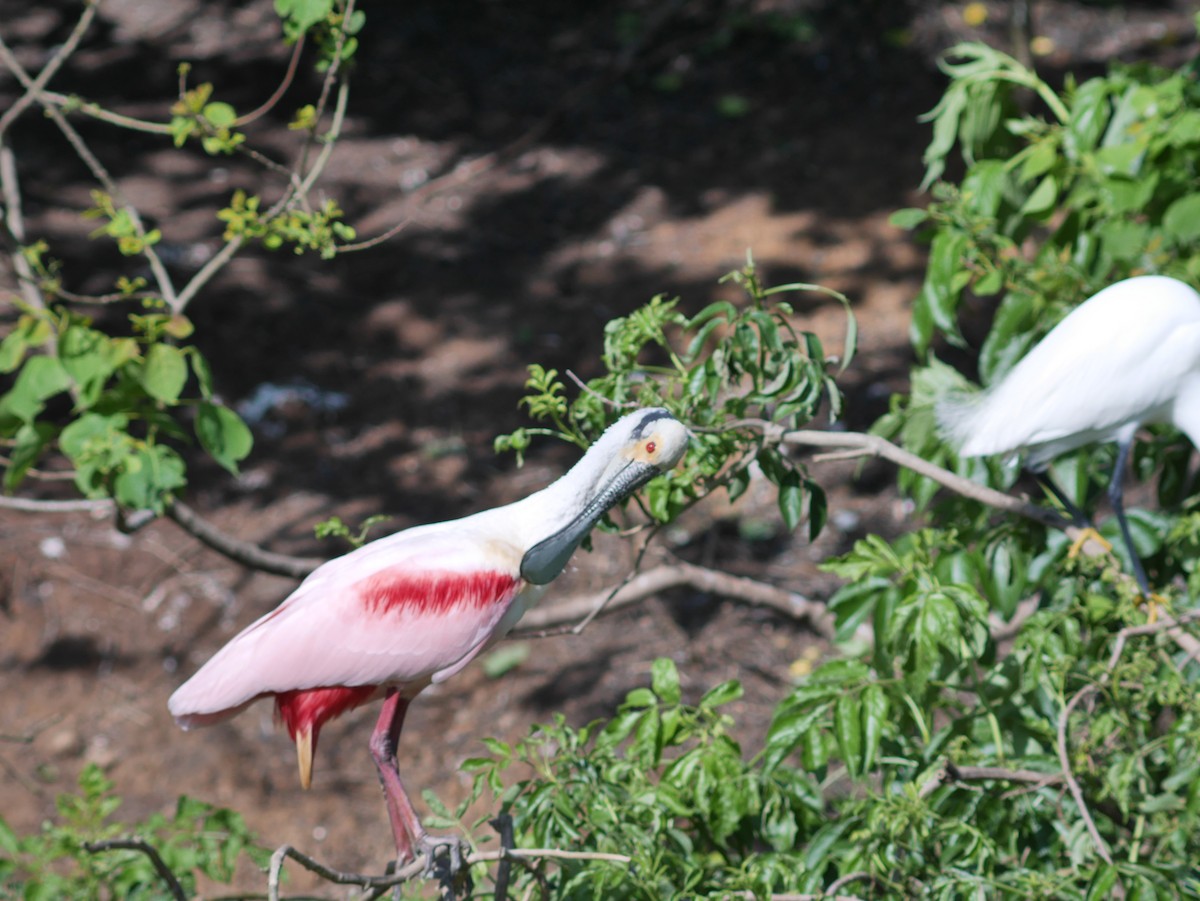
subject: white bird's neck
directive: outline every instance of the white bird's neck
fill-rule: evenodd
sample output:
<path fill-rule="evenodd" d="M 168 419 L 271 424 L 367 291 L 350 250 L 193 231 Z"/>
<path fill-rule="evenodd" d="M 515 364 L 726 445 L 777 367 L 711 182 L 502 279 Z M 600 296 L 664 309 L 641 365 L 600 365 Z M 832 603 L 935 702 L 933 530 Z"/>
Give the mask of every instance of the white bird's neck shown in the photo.
<path fill-rule="evenodd" d="M 610 431 L 601 436 L 575 465 L 556 481 L 523 499 L 489 512 L 502 515 L 512 526 L 521 545 L 528 547 L 566 527 L 595 495 L 599 485 L 622 444 L 621 437 Z"/>

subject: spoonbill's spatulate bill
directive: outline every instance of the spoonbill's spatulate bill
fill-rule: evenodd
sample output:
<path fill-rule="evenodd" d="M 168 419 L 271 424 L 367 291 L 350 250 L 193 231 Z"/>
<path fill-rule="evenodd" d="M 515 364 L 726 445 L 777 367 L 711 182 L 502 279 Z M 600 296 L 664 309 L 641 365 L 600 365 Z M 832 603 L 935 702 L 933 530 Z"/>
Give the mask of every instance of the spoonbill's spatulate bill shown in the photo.
<path fill-rule="evenodd" d="M 546 488 L 518 502 L 453 521 L 415 527 L 373 542 L 317 568 L 284 602 L 238 634 L 170 697 L 169 710 L 184 729 L 225 720 L 261 698 L 271 698 L 297 747 L 301 783 L 308 788 L 319 731 L 330 718 L 382 696 L 385 703 L 369 744 L 383 787 L 399 859 L 404 863 L 437 842 L 426 835 L 396 771 L 396 746 L 408 704 L 420 691 L 457 673 L 489 645 L 504 635 L 541 596 L 604 512 L 657 475 L 674 467 L 686 451 L 687 430 L 665 410 L 652 408 L 628 414 L 608 429 L 567 474 Z"/>
<path fill-rule="evenodd" d="M 976 398 L 949 398 L 938 406 L 939 424 L 965 457 L 1027 452 L 1026 466 L 1041 475 L 1056 456 L 1087 444 L 1116 441 L 1118 451 L 1108 491 L 1141 591 L 1150 595 L 1148 581 L 1131 539 L 1123 505 L 1122 480 L 1136 431 L 1144 423 L 1171 423 L 1200 447 L 1200 294 L 1184 283 L 1164 276 L 1140 276 L 1115 283 L 1092 296 L 1069 314 L 998 383 Z"/>

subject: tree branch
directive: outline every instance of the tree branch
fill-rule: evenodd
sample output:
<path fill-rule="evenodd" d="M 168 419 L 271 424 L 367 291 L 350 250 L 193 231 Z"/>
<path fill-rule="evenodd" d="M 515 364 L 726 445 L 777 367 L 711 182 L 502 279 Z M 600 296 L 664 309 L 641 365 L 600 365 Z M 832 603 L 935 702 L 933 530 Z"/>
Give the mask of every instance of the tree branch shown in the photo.
<path fill-rule="evenodd" d="M 26 86 L 26 91 L 0 118 L 0 140 L 11 125 L 30 105 L 39 99 L 45 86 L 66 60 L 74 52 L 98 11 L 99 0 L 88 0 L 82 14 L 67 39 L 52 55 L 37 77 Z M 13 70 L 15 75 L 20 67 L 5 44 L 0 39 L 0 54 L 6 66 Z"/>
<path fill-rule="evenodd" d="M 761 421 L 761 426 L 768 438 L 788 445 L 845 449 L 855 456 L 868 456 L 881 457 L 930 479 L 962 496 L 979 501 L 995 509 L 1016 514 L 1054 528 L 1066 530 L 1072 526 L 1071 522 L 1052 511 L 1027 501 L 979 484 L 934 464 L 878 436 L 864 433 L 803 430 L 788 431 L 772 423 Z M 742 421 L 740 425 L 757 425 L 758 421 Z"/>
<path fill-rule="evenodd" d="M 570 598 L 556 604 L 536 608 L 526 613 L 521 620 L 522 628 L 511 633 L 512 637 L 534 637 L 554 628 L 579 621 L 598 607 L 605 606 L 609 612 L 631 605 L 670 588 L 686 587 L 760 606 L 770 607 L 792 618 L 806 622 L 823 637 L 832 638 L 834 631 L 833 618 L 824 604 L 810 600 L 797 593 L 762 582 L 709 569 L 681 561 L 659 566 L 636 575 L 615 592 L 608 590 Z"/>
<path fill-rule="evenodd" d="M 138 210 L 126 200 L 113 178 L 79 134 L 54 104 L 43 97 L 41 89 L 20 64 L 5 43 L 0 38 L 0 59 L 16 77 L 26 90 L 25 96 L 29 96 L 40 105 L 74 149 L 77 155 L 108 194 L 128 215 L 135 232 L 142 243 L 142 252 L 155 278 L 155 282 L 164 299 L 174 310 L 176 303 L 176 291 L 168 273 L 152 244 L 146 241 L 147 232 Z M 94 10 L 96 5 L 94 1 L 87 9 Z"/>
<path fill-rule="evenodd" d="M 295 557 L 265 550 L 257 545 L 237 539 L 218 529 L 181 501 L 177 500 L 167 505 L 166 515 L 186 531 L 212 549 L 239 563 L 264 572 L 298 579 L 302 579 L 325 561 L 321 558 Z"/>
<path fill-rule="evenodd" d="M 1063 776 L 1074 799 L 1098 854 L 1109 866 L 1113 863 L 1110 851 L 1100 834 L 1090 813 L 1081 788 L 1071 769 L 1066 734 L 1070 715 L 1081 700 L 1099 689 L 1094 683 L 1085 686 L 1068 701 L 1059 717 L 1057 729 L 1057 750 Z"/>
<path fill-rule="evenodd" d="M 94 854 L 112 850 L 132 850 L 145 854 L 150 860 L 155 870 L 165 883 L 176 901 L 187 901 L 187 896 L 181 884 L 153 846 L 138 837 L 83 843 L 83 847 L 87 852 Z"/>
<path fill-rule="evenodd" d="M 920 788 L 918 794 L 919 798 L 925 798 L 944 785 L 956 782 L 987 781 L 1003 781 L 1033 784 L 1039 787 L 1063 782 L 1063 775 L 1056 773 L 1047 773 L 1030 770 L 1011 770 L 999 767 L 977 766 L 959 766 L 947 758 L 941 766 Z"/>

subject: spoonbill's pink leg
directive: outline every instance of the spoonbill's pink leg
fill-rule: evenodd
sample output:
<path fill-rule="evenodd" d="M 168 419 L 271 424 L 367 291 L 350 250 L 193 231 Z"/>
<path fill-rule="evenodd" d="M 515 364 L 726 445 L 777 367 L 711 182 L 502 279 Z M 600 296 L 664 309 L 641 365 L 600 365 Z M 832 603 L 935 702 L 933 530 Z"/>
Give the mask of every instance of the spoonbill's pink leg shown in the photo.
<path fill-rule="evenodd" d="M 397 744 L 409 702 L 392 689 L 386 696 L 381 713 L 370 740 L 370 751 L 377 768 L 383 789 L 396 846 L 398 863 L 403 865 L 416 857 L 416 845 L 425 838 L 425 832 L 398 775 L 396 752 Z"/>

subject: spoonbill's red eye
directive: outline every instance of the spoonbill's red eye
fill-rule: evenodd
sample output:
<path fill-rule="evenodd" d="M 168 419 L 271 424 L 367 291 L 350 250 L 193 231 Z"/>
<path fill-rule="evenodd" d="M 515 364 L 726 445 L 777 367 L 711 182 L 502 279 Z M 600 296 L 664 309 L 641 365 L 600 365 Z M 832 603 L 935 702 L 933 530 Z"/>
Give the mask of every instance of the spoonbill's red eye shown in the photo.
<path fill-rule="evenodd" d="M 654 454 L 656 450 L 656 446 L 655 442 L 651 441 L 647 443 L 645 449 L 647 454 Z"/>

